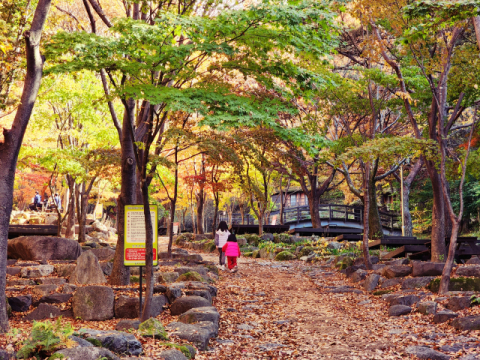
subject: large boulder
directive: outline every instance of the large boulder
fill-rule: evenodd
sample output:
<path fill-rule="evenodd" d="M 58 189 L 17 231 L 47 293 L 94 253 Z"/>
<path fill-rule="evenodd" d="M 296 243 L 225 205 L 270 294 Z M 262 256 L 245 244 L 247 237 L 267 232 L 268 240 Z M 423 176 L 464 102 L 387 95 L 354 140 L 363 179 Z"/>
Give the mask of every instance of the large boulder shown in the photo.
<path fill-rule="evenodd" d="M 369 292 L 374 290 L 378 284 L 380 277 L 380 275 L 376 274 L 371 274 L 367 276 L 365 280 L 364 285 L 365 290 Z"/>
<path fill-rule="evenodd" d="M 133 334 L 128 334 L 128 333 L 110 330 L 105 331 L 83 328 L 78 331 L 82 334 L 82 336 L 87 339 L 92 338 L 97 340 L 101 343 L 102 347 L 107 349 L 115 353 L 122 354 L 138 356 L 143 350 L 142 345 L 136 338 Z"/>
<path fill-rule="evenodd" d="M 123 295 L 119 295 L 115 301 L 114 310 L 116 318 L 126 318 L 131 319 L 139 317 L 139 311 L 140 307 L 139 298 L 134 298 Z"/>
<path fill-rule="evenodd" d="M 480 258 L 477 256 L 473 256 L 465 263 L 468 265 L 480 265 Z"/>
<path fill-rule="evenodd" d="M 433 301 L 427 301 L 425 302 L 421 302 L 417 304 L 417 311 L 425 315 L 435 314 L 437 309 L 437 302 Z"/>
<path fill-rule="evenodd" d="M 61 315 L 62 311 L 57 307 L 52 305 L 41 303 L 36 309 L 29 314 L 25 316 L 22 320 L 25 321 L 38 321 L 55 318 Z"/>
<path fill-rule="evenodd" d="M 188 341 L 196 345 L 199 350 L 203 351 L 207 349 L 208 343 L 211 338 L 215 337 L 215 333 L 212 328 L 213 324 L 210 322 L 201 322 L 197 324 L 186 324 L 178 322 L 173 322 L 167 325 L 167 330 L 172 331 L 172 335 L 176 336 L 180 338 Z"/>
<path fill-rule="evenodd" d="M 8 298 L 8 302 L 10 305 L 12 310 L 16 312 L 23 312 L 28 311 L 29 308 L 32 303 L 32 296 L 30 295 L 26 295 L 24 296 L 10 297 Z"/>
<path fill-rule="evenodd" d="M 51 358 L 62 358 L 72 360 L 96 360 L 100 359 L 113 360 L 120 360 L 120 358 L 115 355 L 110 351 L 106 349 L 102 348 L 92 347 L 76 347 L 72 348 L 69 348 L 57 351 Z"/>
<path fill-rule="evenodd" d="M 458 296 L 454 296 L 449 298 L 447 303 L 446 308 L 453 311 L 457 311 L 465 309 L 470 307 L 471 302 L 470 297 L 467 296 L 463 297 Z"/>
<path fill-rule="evenodd" d="M 72 294 L 66 294 L 54 293 L 56 294 L 47 295 L 40 298 L 38 302 L 39 303 L 55 304 L 64 303 L 68 302 L 72 296 Z"/>
<path fill-rule="evenodd" d="M 58 287 L 57 285 L 51 284 L 46 284 L 44 285 L 38 285 L 33 288 L 32 291 L 33 294 L 39 296 L 44 296 L 48 295 L 52 292 L 56 291 Z"/>
<path fill-rule="evenodd" d="M 101 284 L 106 283 L 106 279 L 97 258 L 92 251 L 85 251 L 77 260 L 77 265 L 75 269 L 70 278 L 70 283 L 79 284 Z"/>
<path fill-rule="evenodd" d="M 166 350 L 160 353 L 160 358 L 166 360 L 185 360 L 189 359 L 180 351 L 175 349 L 170 349 L 172 350 Z"/>
<path fill-rule="evenodd" d="M 368 272 L 362 269 L 359 269 L 352 274 L 351 278 L 352 282 L 359 282 L 367 277 L 368 273 Z"/>
<path fill-rule="evenodd" d="M 423 288 L 429 285 L 430 283 L 435 277 L 431 276 L 425 276 L 421 277 L 407 278 L 402 281 L 402 285 L 401 288 L 404 289 L 414 289 Z"/>
<path fill-rule="evenodd" d="M 420 299 L 418 296 L 414 295 L 404 295 L 406 296 L 401 296 L 393 297 L 390 302 L 390 305 L 402 305 L 411 306 L 419 301 Z"/>
<path fill-rule="evenodd" d="M 150 337 L 158 339 L 167 340 L 168 340 L 168 337 L 164 327 L 163 326 L 161 322 L 153 318 L 149 318 L 149 319 L 145 321 L 140 324 L 138 329 L 141 336 L 144 337 Z"/>
<path fill-rule="evenodd" d="M 455 319 L 451 324 L 455 329 L 463 331 L 467 330 L 471 331 L 472 330 L 480 330 L 480 315 L 470 315 L 472 316 L 468 316 Z"/>
<path fill-rule="evenodd" d="M 443 311 L 439 311 L 434 315 L 433 322 L 437 324 L 446 322 L 450 320 L 451 319 L 458 317 L 458 314 L 450 310 L 441 310 Z"/>
<path fill-rule="evenodd" d="M 460 267 L 456 270 L 456 274 L 457 276 L 476 277 L 480 277 L 480 265 L 467 265 L 469 266 L 464 266 Z"/>
<path fill-rule="evenodd" d="M 412 310 L 412 308 L 408 306 L 404 305 L 394 305 L 389 308 L 389 316 L 399 316 L 409 314 Z"/>
<path fill-rule="evenodd" d="M 420 261 L 413 261 L 412 264 L 412 276 L 416 277 L 427 276 L 437 276 L 442 274 L 445 263 L 424 262 Z"/>
<path fill-rule="evenodd" d="M 411 346 L 406 348 L 406 352 L 407 354 L 416 356 L 418 359 L 433 360 L 447 360 L 451 357 L 447 355 L 429 348 L 430 347 L 422 346 Z"/>
<path fill-rule="evenodd" d="M 24 278 L 35 278 L 47 276 L 54 272 L 54 266 L 52 265 L 39 265 L 37 266 L 29 267 L 25 267 L 21 269 L 21 276 Z"/>
<path fill-rule="evenodd" d="M 81 248 L 77 241 L 59 237 L 33 236 L 23 236 L 8 241 L 8 248 L 7 252 L 9 258 L 28 260 L 76 260 L 81 254 Z"/>
<path fill-rule="evenodd" d="M 390 265 L 382 269 L 382 275 L 389 279 L 399 277 L 403 277 L 408 275 L 412 272 L 412 268 L 410 266 L 406 265 Z"/>
<path fill-rule="evenodd" d="M 111 288 L 104 286 L 87 286 L 78 288 L 73 297 L 72 309 L 75 317 L 79 317 L 83 320 L 92 321 L 102 321 L 113 318 L 114 314 L 114 293 Z"/>
<path fill-rule="evenodd" d="M 102 247 L 104 248 L 99 248 L 88 250 L 91 251 L 96 256 L 99 261 L 109 261 L 113 259 L 114 259 L 115 252 L 116 251 L 112 249 L 107 247 Z"/>
<path fill-rule="evenodd" d="M 193 308 L 180 315 L 178 319 L 179 322 L 190 324 L 197 323 L 203 321 L 208 321 L 218 325 L 220 316 L 216 308 L 212 306 L 208 306 L 210 307 L 205 307 Z"/>
<path fill-rule="evenodd" d="M 170 303 L 172 303 L 183 295 L 182 291 L 185 287 L 186 286 L 182 283 L 172 283 L 171 285 L 167 287 L 166 294 L 167 298 L 169 299 Z"/>
<path fill-rule="evenodd" d="M 180 315 L 184 313 L 193 308 L 206 307 L 211 306 L 211 303 L 206 299 L 202 297 L 198 296 L 184 296 L 186 297 L 181 297 L 175 300 L 171 306 L 171 314 L 175 316 L 176 315 Z"/>

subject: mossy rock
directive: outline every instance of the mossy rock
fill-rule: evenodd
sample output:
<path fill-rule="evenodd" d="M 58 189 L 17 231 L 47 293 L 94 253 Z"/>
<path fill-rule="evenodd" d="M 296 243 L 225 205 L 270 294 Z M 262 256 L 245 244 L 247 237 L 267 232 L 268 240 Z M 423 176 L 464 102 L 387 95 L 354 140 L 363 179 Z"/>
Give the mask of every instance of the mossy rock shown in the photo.
<path fill-rule="evenodd" d="M 178 277 L 177 282 L 194 281 L 204 282 L 204 280 L 200 274 L 194 271 L 190 271 L 183 274 Z"/>
<path fill-rule="evenodd" d="M 138 330 L 141 336 L 146 337 L 151 337 L 159 339 L 168 340 L 168 336 L 166 331 L 161 322 L 157 320 L 154 318 L 150 318 L 139 325 L 139 329 Z"/>
<path fill-rule="evenodd" d="M 461 277 L 457 278 L 451 278 L 450 281 L 448 291 L 480 291 L 480 278 L 470 278 Z M 427 288 L 435 293 L 439 291 L 440 283 L 440 278 L 431 281 Z"/>
<path fill-rule="evenodd" d="M 189 345 L 182 345 L 171 343 L 161 343 L 158 345 L 163 346 L 164 346 L 176 349 L 180 351 L 184 354 L 187 359 L 192 359 L 194 358 L 196 354 L 196 349 Z"/>
<path fill-rule="evenodd" d="M 256 250 L 252 252 L 252 258 L 260 258 L 260 250 Z"/>
<path fill-rule="evenodd" d="M 274 234 L 274 242 L 277 243 L 283 243 L 288 244 L 292 242 L 291 237 L 291 235 L 287 234 Z"/>
<path fill-rule="evenodd" d="M 340 270 L 343 270 L 350 266 L 352 266 L 354 262 L 354 259 L 351 257 L 345 256 L 347 257 L 341 256 L 336 258 L 341 260 L 337 261 L 335 266 Z"/>
<path fill-rule="evenodd" d="M 390 293 L 394 292 L 394 290 L 392 289 L 388 290 L 379 290 L 372 293 L 375 296 L 379 296 Z"/>
<path fill-rule="evenodd" d="M 253 253 L 254 252 L 246 252 L 242 254 L 244 255 L 242 256 L 247 257 L 252 257 Z"/>
<path fill-rule="evenodd" d="M 208 271 L 213 273 L 217 275 L 219 275 L 219 268 L 218 270 L 217 266 L 209 264 L 204 265 L 208 270 Z"/>
<path fill-rule="evenodd" d="M 102 347 L 102 343 L 98 339 L 91 337 L 87 338 L 86 337 L 86 341 L 87 341 L 96 347 Z"/>
<path fill-rule="evenodd" d="M 210 241 L 206 241 L 203 245 L 203 250 L 207 252 L 212 252 L 216 251 L 216 246 L 214 240 L 208 240 Z"/>
<path fill-rule="evenodd" d="M 310 246 L 306 246 L 302 248 L 298 254 L 298 258 L 305 256 L 307 256 L 314 252 L 315 248 Z"/>
<path fill-rule="evenodd" d="M 258 246 L 262 240 L 258 235 L 254 234 L 247 234 L 244 236 L 247 241 L 250 245 Z"/>
<path fill-rule="evenodd" d="M 296 256 L 292 253 L 288 251 L 282 251 L 276 255 L 275 260 L 279 261 L 283 261 L 292 260 L 296 259 Z"/>
<path fill-rule="evenodd" d="M 183 233 L 185 234 L 178 235 L 175 240 L 175 244 L 177 245 L 181 245 L 183 243 L 192 241 L 194 238 L 194 234 L 188 233 Z"/>

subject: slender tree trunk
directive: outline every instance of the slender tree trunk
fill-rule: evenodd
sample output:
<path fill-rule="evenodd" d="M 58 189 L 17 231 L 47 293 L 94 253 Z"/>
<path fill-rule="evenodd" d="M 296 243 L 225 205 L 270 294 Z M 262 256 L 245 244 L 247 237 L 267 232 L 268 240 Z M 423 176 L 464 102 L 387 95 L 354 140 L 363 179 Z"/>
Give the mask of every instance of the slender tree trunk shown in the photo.
<path fill-rule="evenodd" d="M 153 272 L 153 229 L 150 211 L 148 195 L 148 185 L 145 178 L 142 182 L 142 191 L 144 210 L 145 219 L 146 237 L 146 241 L 145 245 L 146 253 L 145 257 L 146 267 L 145 271 L 146 275 L 146 283 L 145 300 L 141 318 L 140 319 L 141 322 L 148 320 L 151 316 L 151 312 L 153 296 L 154 279 Z"/>
<path fill-rule="evenodd" d="M 75 181 L 71 175 L 67 175 L 67 180 L 69 191 L 68 209 L 68 214 L 66 224 L 66 229 L 65 238 L 74 238 L 75 220 Z"/>
<path fill-rule="evenodd" d="M 125 210 L 125 205 L 130 205 L 135 204 L 136 163 L 133 145 L 128 129 L 134 122 L 134 101 L 129 99 L 127 108 L 125 109 L 123 121 L 123 129 L 121 139 L 121 191 L 118 198 L 117 215 L 117 231 L 118 237 L 114 259 L 112 274 L 109 281 L 113 285 L 128 285 L 130 282 L 130 268 L 124 266 L 124 232 Z"/>
<path fill-rule="evenodd" d="M 217 192 L 216 196 L 214 193 L 214 202 L 215 206 L 214 207 L 214 214 L 212 228 L 212 233 L 215 233 L 215 230 L 217 226 L 217 222 L 219 203 L 219 195 Z"/>
<path fill-rule="evenodd" d="M 259 211 L 258 216 L 258 222 L 259 232 L 259 236 L 262 236 L 263 234 L 263 220 L 264 216 L 263 212 Z"/>
<path fill-rule="evenodd" d="M 480 50 L 480 17 L 478 16 L 472 18 L 474 25 L 476 37 L 477 42 L 477 46 L 479 47 Z"/>
<path fill-rule="evenodd" d="M 432 184 L 433 192 L 432 228 L 431 239 L 431 262 L 442 262 L 446 254 L 445 235 L 445 205 L 444 198 L 441 186 L 441 181 L 440 176 L 435 167 L 435 163 L 431 161 L 426 161 L 426 165 L 430 178 Z"/>
<path fill-rule="evenodd" d="M 370 164 L 368 161 L 365 165 L 364 184 L 364 216 L 363 221 L 364 229 L 362 247 L 364 259 L 365 267 L 366 265 L 367 270 L 371 270 L 372 266 L 369 254 L 369 248 L 368 244 L 369 236 L 369 227 L 370 201 L 371 197 L 369 193 L 371 189 L 370 184 Z"/>
<path fill-rule="evenodd" d="M 197 224 L 197 234 L 204 234 L 203 220 L 204 204 L 205 200 L 204 195 L 204 190 L 202 187 L 199 191 L 199 193 L 196 197 L 197 202 L 197 220 L 196 218 Z"/>
<path fill-rule="evenodd" d="M 243 226 L 245 222 L 245 208 L 243 204 L 239 204 L 239 206 L 241 217 L 241 222 Z M 480 218 L 480 215 L 479 216 Z"/>
<path fill-rule="evenodd" d="M 369 208 L 368 206 L 369 212 L 369 229 L 368 233 L 369 239 L 381 239 L 384 235 L 380 217 L 376 195 L 376 183 L 372 175 L 368 182 Z"/>
<path fill-rule="evenodd" d="M 16 166 L 19 152 L 27 126 L 29 122 L 38 93 L 42 77 L 43 61 L 40 52 L 40 43 L 42 32 L 52 0 L 39 0 L 35 12 L 30 30 L 24 33 L 26 44 L 26 56 L 27 68 L 20 105 L 16 113 L 11 129 L 3 129 L 4 142 L 0 144 L 0 262 L 0 333 L 5 333 L 9 329 L 6 305 L 6 278 L 8 235 L 9 222 L 13 203 L 13 191 Z"/>
<path fill-rule="evenodd" d="M 442 274 L 441 280 L 440 281 L 439 294 L 445 294 L 449 291 L 448 289 L 450 281 L 450 276 L 453 266 L 455 253 L 457 242 L 458 233 L 460 222 L 458 221 L 452 220 L 452 235 L 451 233 L 448 255 Z"/>
<path fill-rule="evenodd" d="M 175 171 L 174 175 L 175 179 L 174 188 L 174 193 L 173 198 L 170 199 L 171 211 L 169 228 L 170 230 L 168 248 L 168 255 L 170 259 L 171 257 L 172 248 L 173 240 L 173 225 L 175 214 L 176 208 L 176 204 L 178 192 L 178 152 L 176 147 L 175 156 L 175 162 L 177 166 L 175 167 Z"/>

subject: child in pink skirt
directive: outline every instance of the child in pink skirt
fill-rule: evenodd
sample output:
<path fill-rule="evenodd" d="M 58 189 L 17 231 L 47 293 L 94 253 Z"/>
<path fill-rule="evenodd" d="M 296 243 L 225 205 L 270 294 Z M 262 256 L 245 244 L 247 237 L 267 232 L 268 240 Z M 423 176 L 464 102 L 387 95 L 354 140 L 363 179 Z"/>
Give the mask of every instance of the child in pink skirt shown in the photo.
<path fill-rule="evenodd" d="M 238 270 L 237 267 L 237 257 L 241 256 L 240 248 L 239 248 L 235 234 L 230 234 L 228 237 L 226 244 L 222 247 L 222 250 L 227 258 L 228 262 L 228 268 L 231 272 L 235 272 Z"/>

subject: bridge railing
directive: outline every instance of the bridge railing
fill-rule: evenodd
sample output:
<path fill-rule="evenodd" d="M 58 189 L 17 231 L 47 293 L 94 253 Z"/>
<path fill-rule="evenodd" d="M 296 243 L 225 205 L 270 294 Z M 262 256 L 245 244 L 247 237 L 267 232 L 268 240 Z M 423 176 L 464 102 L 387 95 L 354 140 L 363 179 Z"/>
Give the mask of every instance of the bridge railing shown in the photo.
<path fill-rule="evenodd" d="M 336 222 L 352 223 L 363 224 L 363 207 L 346 205 L 326 204 L 320 204 L 318 209 L 320 218 L 323 221 L 327 220 L 329 224 Z M 290 207 L 283 210 L 284 224 L 298 224 L 303 221 L 310 220 L 311 218 L 309 206 L 300 206 L 296 207 Z M 398 215 L 384 212 L 379 212 L 381 225 L 385 228 L 392 229 L 401 227 L 400 218 Z M 279 224 L 279 220 L 280 211 L 276 210 L 269 213 L 265 221 L 266 224 L 271 224 L 272 218 L 277 215 L 276 224 Z M 246 212 L 243 223 L 246 225 L 258 224 L 258 220 Z M 242 224 L 241 213 L 234 213 L 232 216 L 232 222 L 236 224 Z M 228 221 L 228 216 L 224 215 L 220 215 L 220 220 Z"/>

